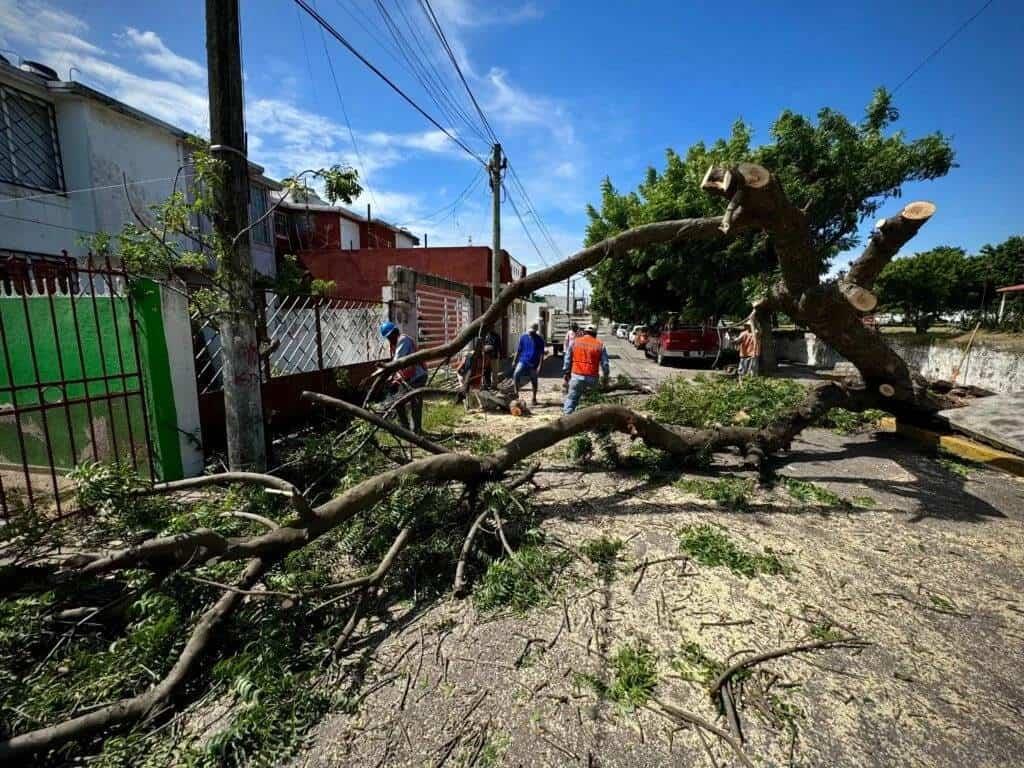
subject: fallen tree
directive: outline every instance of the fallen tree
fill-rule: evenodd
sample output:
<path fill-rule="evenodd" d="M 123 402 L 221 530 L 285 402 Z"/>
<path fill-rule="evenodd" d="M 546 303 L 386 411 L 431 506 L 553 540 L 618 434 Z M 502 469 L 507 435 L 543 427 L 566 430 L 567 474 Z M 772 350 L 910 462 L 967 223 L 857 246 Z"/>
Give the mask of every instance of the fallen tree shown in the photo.
<path fill-rule="evenodd" d="M 743 230 L 764 230 L 774 239 L 783 275 L 755 311 L 756 315 L 777 307 L 807 326 L 856 365 L 864 380 L 862 388 L 832 382 L 812 388 L 796 408 L 761 429 L 739 426 L 691 429 L 669 427 L 627 408 L 608 404 L 590 407 L 522 433 L 496 451 L 481 456 L 452 452 L 440 444 L 414 435 L 365 410 L 311 393 L 308 399 L 338 408 L 424 450 L 428 455 L 374 475 L 315 507 L 296 486 L 271 475 L 239 474 L 206 477 L 153 488 L 152 492 L 173 493 L 217 483 L 253 483 L 287 497 L 296 514 L 281 524 L 251 516 L 267 530 L 249 536 L 226 536 L 209 527 L 141 541 L 130 546 L 75 554 L 53 566 L 63 578 L 95 577 L 140 570 L 160 575 L 191 571 L 211 563 L 247 562 L 233 584 L 216 584 L 224 594 L 199 617 L 170 671 L 145 692 L 0 741 L 0 761 L 5 762 L 48 751 L 73 740 L 144 718 L 167 705 L 212 648 L 217 629 L 245 598 L 256 598 L 261 578 L 285 558 L 369 510 L 410 481 L 433 485 L 460 484 L 468 507 L 481 485 L 503 482 L 519 463 L 567 438 L 585 432 L 619 431 L 668 453 L 682 463 L 708 457 L 715 452 L 735 448 L 751 468 L 763 468 L 767 456 L 788 448 L 794 437 L 833 407 L 859 410 L 880 406 L 902 416 L 926 418 L 942 405 L 942 396 L 930 391 L 885 344 L 879 333 L 861 323 L 861 313 L 873 306 L 871 289 L 879 271 L 932 214 L 935 206 L 916 202 L 880 224 L 868 247 L 843 282 L 818 280 L 816 255 L 801 211 L 791 206 L 770 173 L 760 166 L 742 165 L 735 168 L 711 168 L 701 186 L 728 201 L 724 216 L 645 224 L 585 249 L 563 262 L 509 285 L 485 314 L 469 325 L 452 341 L 385 364 L 385 373 L 419 362 L 450 358 L 485 327 L 498 320 L 513 300 L 638 246 L 684 239 L 721 240 Z M 359 625 L 370 591 L 377 589 L 414 535 L 403 527 L 371 574 L 294 595 L 299 600 L 341 591 L 331 602 L 350 601 L 351 612 L 334 645 L 334 652 L 342 652 Z M 475 514 L 464 546 L 467 550 L 483 516 Z"/>

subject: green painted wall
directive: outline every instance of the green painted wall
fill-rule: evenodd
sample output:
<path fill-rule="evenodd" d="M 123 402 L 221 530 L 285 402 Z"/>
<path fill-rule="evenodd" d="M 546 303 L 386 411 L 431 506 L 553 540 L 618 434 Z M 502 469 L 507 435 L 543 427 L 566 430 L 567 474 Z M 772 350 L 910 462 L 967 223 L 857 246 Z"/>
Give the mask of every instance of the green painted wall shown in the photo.
<path fill-rule="evenodd" d="M 91 296 L 16 297 L 0 295 L 0 464 L 19 465 L 23 461 L 18 426 L 10 406 L 16 403 L 22 409 L 40 405 L 41 401 L 56 405 L 45 410 L 24 412 L 20 415 L 24 452 L 30 465 L 48 466 L 48 445 L 56 467 L 66 470 L 85 460 L 130 460 L 133 442 L 141 473 L 149 474 L 145 448 L 147 425 L 158 457 L 154 469 L 159 477 L 172 478 L 181 476 L 181 459 L 177 441 L 173 394 L 168 395 L 170 376 L 160 314 L 159 288 L 150 281 L 142 281 L 133 288 L 142 362 L 142 385 L 131 328 L 127 297 Z M 147 393 L 146 410 L 138 393 L 141 388 Z M 62 388 L 55 382 L 68 381 Z M 143 417 L 148 409 L 149 423 Z"/>

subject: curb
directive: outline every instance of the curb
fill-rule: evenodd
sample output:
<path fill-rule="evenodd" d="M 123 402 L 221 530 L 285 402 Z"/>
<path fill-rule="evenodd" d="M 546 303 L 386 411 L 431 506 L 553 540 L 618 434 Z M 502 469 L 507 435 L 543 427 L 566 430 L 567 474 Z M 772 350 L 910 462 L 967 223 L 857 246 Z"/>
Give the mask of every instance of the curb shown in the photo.
<path fill-rule="evenodd" d="M 984 465 L 1020 477 L 1024 477 L 1024 458 L 992 447 L 959 435 L 945 434 L 901 423 L 891 417 L 885 417 L 880 421 L 884 430 L 893 431 L 910 439 L 927 449 L 948 453 L 964 460 Z"/>

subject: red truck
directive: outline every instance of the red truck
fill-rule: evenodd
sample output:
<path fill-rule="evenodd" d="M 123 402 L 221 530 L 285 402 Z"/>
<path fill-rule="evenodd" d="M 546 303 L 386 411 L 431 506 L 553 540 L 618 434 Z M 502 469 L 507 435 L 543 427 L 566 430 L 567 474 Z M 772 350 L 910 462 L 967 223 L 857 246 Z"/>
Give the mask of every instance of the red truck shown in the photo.
<path fill-rule="evenodd" d="M 712 360 L 718 355 L 720 343 L 719 332 L 715 325 L 709 322 L 702 324 L 683 324 L 676 315 L 671 315 L 656 329 L 651 330 L 645 354 L 656 359 L 658 365 L 666 365 L 668 360 L 673 359 Z"/>

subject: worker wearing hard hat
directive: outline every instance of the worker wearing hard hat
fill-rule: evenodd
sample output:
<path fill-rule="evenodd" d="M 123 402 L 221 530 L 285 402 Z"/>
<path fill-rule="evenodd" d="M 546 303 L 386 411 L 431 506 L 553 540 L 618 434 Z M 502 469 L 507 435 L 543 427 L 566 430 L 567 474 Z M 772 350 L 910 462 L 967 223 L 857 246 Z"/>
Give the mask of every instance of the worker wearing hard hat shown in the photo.
<path fill-rule="evenodd" d="M 597 332 L 596 326 L 592 323 L 585 326 L 582 334 L 577 335 L 566 348 L 564 357 L 563 372 L 565 380 L 568 385 L 563 410 L 565 414 L 572 414 L 578 406 L 582 394 L 588 389 L 597 386 L 601 379 L 606 384 L 610 374 L 610 365 L 607 350 L 602 342 L 596 338 Z"/>
<path fill-rule="evenodd" d="M 528 331 L 520 336 L 514 362 L 513 379 L 517 399 L 519 395 L 519 381 L 524 374 L 529 376 L 532 388 L 532 404 L 537 406 L 538 382 L 538 376 L 545 354 L 545 342 L 539 332 L 540 320 L 533 320 Z"/>
<path fill-rule="evenodd" d="M 393 394 L 400 397 L 406 392 L 423 387 L 427 380 L 427 371 L 422 365 L 417 364 L 400 369 L 394 374 L 389 382 Z M 389 344 L 393 361 L 413 354 L 416 350 L 415 340 L 403 333 L 396 323 L 388 321 L 381 324 L 379 330 L 381 335 Z M 400 422 L 416 433 L 420 433 L 422 425 L 422 396 L 416 396 L 398 406 Z"/>

